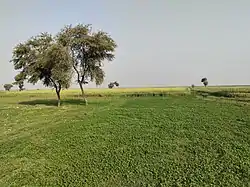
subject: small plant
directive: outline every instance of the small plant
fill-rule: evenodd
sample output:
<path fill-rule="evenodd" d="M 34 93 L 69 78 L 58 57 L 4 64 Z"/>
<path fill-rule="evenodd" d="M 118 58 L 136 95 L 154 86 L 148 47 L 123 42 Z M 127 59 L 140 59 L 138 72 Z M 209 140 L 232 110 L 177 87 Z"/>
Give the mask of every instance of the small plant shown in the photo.
<path fill-rule="evenodd" d="M 6 84 L 5 83 L 4 88 L 6 91 L 10 91 L 13 86 L 12 84 Z"/>

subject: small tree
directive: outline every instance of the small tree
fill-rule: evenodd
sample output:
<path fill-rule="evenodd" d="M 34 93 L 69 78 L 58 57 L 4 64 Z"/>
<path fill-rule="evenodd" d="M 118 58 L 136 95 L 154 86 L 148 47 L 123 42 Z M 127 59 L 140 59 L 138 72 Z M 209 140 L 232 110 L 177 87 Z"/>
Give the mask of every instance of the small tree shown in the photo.
<path fill-rule="evenodd" d="M 24 82 L 19 82 L 18 85 L 19 91 L 21 91 L 25 90 L 24 86 Z"/>
<path fill-rule="evenodd" d="M 114 85 L 117 87 L 119 87 L 119 83 L 116 81 L 115 80 Z"/>
<path fill-rule="evenodd" d="M 208 82 L 207 78 L 202 78 L 201 81 L 204 85 L 206 87 L 208 84 Z"/>
<path fill-rule="evenodd" d="M 16 70 L 21 70 L 19 74 L 15 77 L 21 78 L 16 80 L 22 81 L 26 79 L 31 83 L 35 84 L 39 81 L 42 81 L 44 85 L 50 87 L 54 87 L 56 91 L 58 102 L 58 106 L 60 106 L 60 93 L 62 88 L 69 88 L 72 74 L 72 67 L 69 55 L 66 48 L 59 44 L 57 42 L 49 33 L 43 33 L 35 37 L 30 38 L 29 40 L 22 44 L 17 45 L 14 49 L 12 61 Z"/>
<path fill-rule="evenodd" d="M 115 82 L 111 82 L 108 84 L 108 88 L 112 89 L 113 88 L 115 87 L 113 86 L 119 87 L 119 84 L 116 80 Z"/>
<path fill-rule="evenodd" d="M 6 91 L 10 91 L 13 86 L 12 84 L 4 84 L 4 88 Z"/>
<path fill-rule="evenodd" d="M 23 91 L 24 90 L 24 86 L 25 74 L 21 72 L 14 77 L 15 81 L 13 84 L 16 85 L 18 85 L 19 89 L 19 91 Z"/>
<path fill-rule="evenodd" d="M 108 88 L 112 89 L 114 87 L 114 83 L 112 82 L 108 84 Z"/>

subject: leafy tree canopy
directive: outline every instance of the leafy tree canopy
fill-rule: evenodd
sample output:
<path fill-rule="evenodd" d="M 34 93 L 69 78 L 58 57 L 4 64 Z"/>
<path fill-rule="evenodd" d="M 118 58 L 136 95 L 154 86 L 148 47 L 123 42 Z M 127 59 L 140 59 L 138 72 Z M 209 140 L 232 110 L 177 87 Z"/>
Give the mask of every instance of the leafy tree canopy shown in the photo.
<path fill-rule="evenodd" d="M 13 86 L 12 84 L 4 84 L 4 88 L 6 91 L 10 91 Z"/>
<path fill-rule="evenodd" d="M 86 101 L 83 88 L 83 84 L 88 84 L 89 81 L 93 82 L 94 81 L 97 85 L 101 85 L 103 82 L 105 77 L 105 73 L 103 69 L 103 61 L 107 60 L 108 61 L 112 61 L 115 57 L 114 52 L 117 45 L 113 39 L 105 32 L 102 31 L 94 32 L 93 33 L 91 25 L 79 24 L 75 26 L 70 25 L 66 26 L 58 33 L 57 38 L 60 44 L 67 47 L 72 60 L 72 65 L 75 72 L 77 76 L 77 81 L 82 91 L 82 95 Z"/>
<path fill-rule="evenodd" d="M 119 87 L 119 83 L 116 81 L 115 82 L 111 82 L 108 84 L 108 88 L 112 89 L 113 88 L 116 86 L 117 87 Z"/>
<path fill-rule="evenodd" d="M 207 78 L 203 78 L 202 77 L 201 82 L 207 81 Z"/>
<path fill-rule="evenodd" d="M 24 80 L 26 79 L 25 74 L 26 73 L 21 72 L 19 73 L 14 77 L 15 81 L 13 84 L 16 85 L 18 85 L 19 89 L 19 91 L 20 91 L 24 90 Z"/>
<path fill-rule="evenodd" d="M 50 34 L 46 33 L 43 33 L 31 38 L 25 42 L 17 45 L 13 51 L 13 57 L 11 61 L 14 65 L 15 70 L 19 70 L 20 72 L 15 78 L 16 82 L 23 82 L 26 78 L 29 83 L 35 84 L 39 81 L 42 81 L 44 85 L 50 87 L 55 87 L 58 99 L 58 105 L 60 105 L 60 92 L 62 88 L 68 88 L 70 85 L 72 72 L 71 70 L 72 68 L 70 58 L 66 48 L 57 42 Z"/>
<path fill-rule="evenodd" d="M 208 82 L 207 78 L 202 78 L 201 81 L 204 85 L 206 87 L 208 84 Z"/>

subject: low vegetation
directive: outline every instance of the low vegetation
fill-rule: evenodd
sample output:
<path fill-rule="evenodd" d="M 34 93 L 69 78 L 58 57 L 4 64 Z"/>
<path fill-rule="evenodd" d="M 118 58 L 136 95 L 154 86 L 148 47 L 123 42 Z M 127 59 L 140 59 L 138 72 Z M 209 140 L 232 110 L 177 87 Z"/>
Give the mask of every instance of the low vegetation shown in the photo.
<path fill-rule="evenodd" d="M 13 84 L 18 86 L 19 90 L 20 91 L 21 91 L 25 90 L 24 86 L 25 74 L 21 73 L 18 74 L 14 77 L 15 81 Z"/>
<path fill-rule="evenodd" d="M 208 185 L 219 186 L 245 186 L 249 185 L 250 171 L 250 132 L 249 128 L 250 120 L 250 105 L 246 102 L 224 102 L 213 100 L 214 96 L 209 96 L 205 99 L 199 96 L 197 87 L 195 87 L 196 93 L 194 94 L 186 88 L 148 88 L 126 89 L 90 89 L 85 92 L 89 96 L 94 96 L 89 98 L 89 105 L 85 106 L 77 90 L 66 90 L 62 95 L 62 107 L 57 109 L 52 90 L 42 91 L 0 92 L 0 153 L 0 186 L 148 186 L 204 186 Z M 235 94 L 239 92 L 249 94 L 250 88 L 224 88 L 223 89 Z M 222 88 L 210 87 L 209 90 L 205 88 L 199 88 L 200 91 L 206 90 L 211 93 L 220 91 Z"/>

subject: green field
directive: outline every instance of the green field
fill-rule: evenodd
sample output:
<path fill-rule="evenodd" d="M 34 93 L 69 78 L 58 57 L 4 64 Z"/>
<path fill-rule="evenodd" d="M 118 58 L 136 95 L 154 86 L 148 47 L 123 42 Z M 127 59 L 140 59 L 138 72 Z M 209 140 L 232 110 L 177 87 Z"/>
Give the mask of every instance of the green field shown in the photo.
<path fill-rule="evenodd" d="M 228 186 L 250 186 L 250 87 L 222 87 L 196 88 L 192 91 L 188 88 L 181 87 L 179 88 L 98 89 L 90 89 L 86 92 L 89 97 L 89 104 L 85 106 L 79 96 L 79 90 L 63 90 L 62 95 L 62 107 L 56 107 L 55 93 L 50 90 L 43 90 L 16 92 L 0 92 L 0 186 L 112 186 Z"/>

